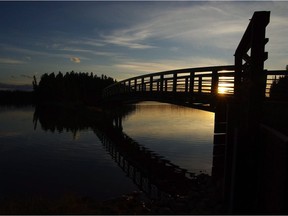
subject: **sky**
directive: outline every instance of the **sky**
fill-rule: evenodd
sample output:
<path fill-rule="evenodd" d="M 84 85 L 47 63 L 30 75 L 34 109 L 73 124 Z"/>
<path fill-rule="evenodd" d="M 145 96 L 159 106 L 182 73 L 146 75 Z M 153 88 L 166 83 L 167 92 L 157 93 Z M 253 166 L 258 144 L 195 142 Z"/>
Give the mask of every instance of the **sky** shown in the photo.
<path fill-rule="evenodd" d="M 269 57 L 265 64 L 265 68 L 271 70 L 277 69 L 284 70 L 288 62 L 288 2 L 282 1 L 160 1 L 85 1 L 68 1 L 58 2 L 54 1 L 6 2 L 0 1 L 0 89 L 31 89 L 32 78 L 35 74 L 38 81 L 44 73 L 60 72 L 65 73 L 73 70 L 77 72 L 92 72 L 96 75 L 104 74 L 120 81 L 134 76 L 175 69 L 234 64 L 234 53 L 255 11 L 271 11 L 270 22 L 267 27 L 266 36 L 270 39 L 265 48 Z"/>

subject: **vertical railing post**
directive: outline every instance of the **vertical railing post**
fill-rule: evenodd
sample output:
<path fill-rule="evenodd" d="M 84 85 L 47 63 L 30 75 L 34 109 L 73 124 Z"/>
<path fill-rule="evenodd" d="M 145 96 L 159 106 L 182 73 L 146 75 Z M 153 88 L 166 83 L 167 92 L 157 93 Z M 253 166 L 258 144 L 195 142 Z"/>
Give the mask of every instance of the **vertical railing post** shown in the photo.
<path fill-rule="evenodd" d="M 169 80 L 165 79 L 165 92 L 167 92 L 168 88 L 168 81 Z"/>
<path fill-rule="evenodd" d="M 201 93 L 202 91 L 202 76 L 199 76 L 198 79 L 198 93 Z"/>
<path fill-rule="evenodd" d="M 137 91 L 137 79 L 134 79 L 134 91 Z"/>
<path fill-rule="evenodd" d="M 150 76 L 150 92 L 154 91 L 153 90 L 153 76 Z"/>
<path fill-rule="evenodd" d="M 194 72 L 190 72 L 190 80 L 189 85 L 190 83 L 189 92 L 193 94 L 194 90 L 194 81 L 195 75 L 194 77 L 195 73 Z"/>
<path fill-rule="evenodd" d="M 162 73 L 160 76 L 160 92 L 163 92 L 163 86 L 164 76 Z"/>
<path fill-rule="evenodd" d="M 145 88 L 144 81 L 144 77 L 142 77 L 141 82 L 141 91 L 144 92 L 145 91 L 144 88 Z"/>
<path fill-rule="evenodd" d="M 185 93 L 188 93 L 189 80 L 187 76 L 185 79 Z"/>
<path fill-rule="evenodd" d="M 131 92 L 131 80 L 129 80 L 128 83 L 128 91 Z"/>
<path fill-rule="evenodd" d="M 177 73 L 174 73 L 173 76 L 173 92 L 176 92 L 177 90 Z"/>
<path fill-rule="evenodd" d="M 218 92 L 218 87 L 219 79 L 218 72 L 217 70 L 213 70 L 212 73 L 212 77 L 211 90 L 211 94 L 212 96 L 216 96 Z"/>

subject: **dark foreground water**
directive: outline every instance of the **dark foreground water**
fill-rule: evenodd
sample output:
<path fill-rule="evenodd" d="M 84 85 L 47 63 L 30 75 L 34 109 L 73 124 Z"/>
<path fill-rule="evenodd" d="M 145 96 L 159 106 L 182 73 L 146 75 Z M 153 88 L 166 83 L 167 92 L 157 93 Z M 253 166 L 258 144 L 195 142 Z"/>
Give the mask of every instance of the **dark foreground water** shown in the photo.
<path fill-rule="evenodd" d="M 100 128 L 96 129 L 90 125 L 81 125 L 76 131 L 75 127 L 67 128 L 66 124 L 61 125 L 61 117 L 53 121 L 59 125 L 55 127 L 44 121 L 35 121 L 34 108 L 30 107 L 21 108 L 5 107 L 0 107 L 0 197 L 17 197 L 28 196 L 53 197 L 65 194 L 72 194 L 91 197 L 101 200 L 109 199 L 140 190 L 129 174 L 120 167 L 118 161 L 123 161 L 122 156 L 113 155 L 106 142 L 106 146 L 96 135 Z M 210 175 L 212 164 L 212 152 L 213 126 L 214 114 L 208 112 L 166 104 L 151 102 L 144 102 L 135 106 L 135 110 L 122 119 L 123 132 L 134 142 L 147 148 L 173 163 L 190 172 L 197 173 L 204 172 Z M 70 118 L 71 124 L 77 124 L 77 119 Z"/>

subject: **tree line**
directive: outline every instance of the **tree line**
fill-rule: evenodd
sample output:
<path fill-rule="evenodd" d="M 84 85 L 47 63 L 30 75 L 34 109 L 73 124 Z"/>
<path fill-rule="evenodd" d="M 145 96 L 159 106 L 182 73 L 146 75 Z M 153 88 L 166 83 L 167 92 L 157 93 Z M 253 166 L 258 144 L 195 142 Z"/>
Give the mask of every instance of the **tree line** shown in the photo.
<path fill-rule="evenodd" d="M 39 83 L 38 84 L 35 75 L 32 83 L 37 103 L 46 102 L 53 102 L 70 103 L 70 102 L 89 105 L 93 105 L 97 103 L 101 98 L 101 94 L 103 89 L 108 86 L 116 82 L 114 79 L 105 75 L 98 76 L 91 73 L 83 73 L 81 72 L 77 73 L 73 71 L 68 72 L 64 75 L 59 71 L 58 74 L 52 73 L 48 74 L 46 73 L 41 76 Z"/>

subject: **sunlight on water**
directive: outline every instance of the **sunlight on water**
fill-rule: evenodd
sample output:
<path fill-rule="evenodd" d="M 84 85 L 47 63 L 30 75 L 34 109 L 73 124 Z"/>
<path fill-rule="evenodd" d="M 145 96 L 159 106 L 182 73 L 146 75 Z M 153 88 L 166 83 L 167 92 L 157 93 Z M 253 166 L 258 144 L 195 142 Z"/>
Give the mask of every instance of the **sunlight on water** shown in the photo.
<path fill-rule="evenodd" d="M 213 138 L 214 118 L 214 113 L 168 104 L 152 102 L 142 102 L 137 105 L 136 112 L 126 118 L 123 124 L 124 130 L 131 137 L 143 145 L 148 147 L 152 150 L 164 156 L 180 167 L 187 169 L 192 172 L 204 171 L 210 174 L 212 165 Z"/>
<path fill-rule="evenodd" d="M 35 112 L 33 107 L 20 108 L 6 107 L 0 107 L 0 166 L 1 176 L 0 197 L 13 196 L 57 196 L 61 194 L 70 193 L 83 196 L 91 196 L 98 199 L 108 199 L 139 190 L 138 186 L 134 184 L 134 180 L 130 178 L 116 162 L 121 160 L 114 155 L 117 143 L 109 153 L 109 146 L 98 138 L 97 130 L 101 131 L 101 125 L 88 121 L 81 121 L 81 115 L 71 117 L 71 113 L 63 114 L 63 110 L 54 111 L 51 107 L 45 110 L 39 110 L 39 118 L 35 127 Z M 132 107 L 123 120 L 123 132 L 135 141 L 141 146 L 149 149 L 173 163 L 191 172 L 205 172 L 211 175 L 212 160 L 213 122 L 214 114 L 209 112 L 167 104 L 152 102 L 144 102 Z M 134 156 L 133 149 L 132 156 L 122 152 L 122 157 L 126 154 L 128 162 Z M 107 142 L 109 137 L 104 129 L 103 133 Z M 136 172 L 140 175 L 141 171 L 138 167 Z M 91 119 L 90 114 L 87 119 Z"/>

